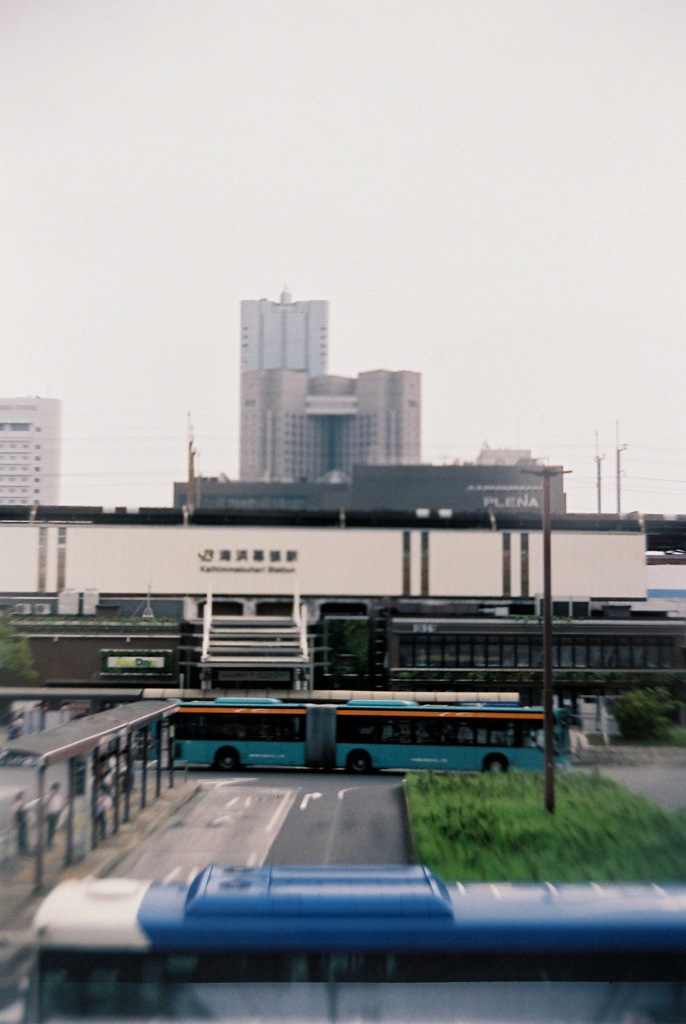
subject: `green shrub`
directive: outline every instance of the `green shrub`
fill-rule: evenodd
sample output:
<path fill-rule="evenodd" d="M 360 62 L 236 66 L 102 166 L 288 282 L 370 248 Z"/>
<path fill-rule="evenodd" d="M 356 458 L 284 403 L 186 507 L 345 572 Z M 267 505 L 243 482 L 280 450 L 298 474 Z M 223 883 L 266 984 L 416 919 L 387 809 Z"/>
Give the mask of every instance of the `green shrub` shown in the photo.
<path fill-rule="evenodd" d="M 630 741 L 662 740 L 667 738 L 671 725 L 671 721 L 678 707 L 677 703 L 664 687 L 634 690 L 621 696 L 615 701 L 613 712 L 623 738 Z"/>

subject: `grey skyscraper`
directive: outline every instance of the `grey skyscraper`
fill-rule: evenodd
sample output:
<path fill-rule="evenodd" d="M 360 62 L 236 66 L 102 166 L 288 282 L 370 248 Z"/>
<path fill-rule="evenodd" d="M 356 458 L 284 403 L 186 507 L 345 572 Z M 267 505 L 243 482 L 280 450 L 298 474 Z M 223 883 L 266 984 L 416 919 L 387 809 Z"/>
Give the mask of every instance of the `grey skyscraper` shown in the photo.
<path fill-rule="evenodd" d="M 277 304 L 266 299 L 241 301 L 241 371 L 284 369 L 305 371 L 311 376 L 319 376 L 327 373 L 328 353 L 328 302 L 320 300 L 292 302 L 290 294 L 284 289 Z"/>
<path fill-rule="evenodd" d="M 370 371 L 353 378 L 327 375 L 327 302 L 292 303 L 287 292 L 283 292 L 280 303 L 244 301 L 241 305 L 242 350 L 240 444 L 240 478 L 244 481 L 285 482 L 349 479 L 354 465 L 406 465 L 420 462 L 421 375 L 407 371 Z"/>

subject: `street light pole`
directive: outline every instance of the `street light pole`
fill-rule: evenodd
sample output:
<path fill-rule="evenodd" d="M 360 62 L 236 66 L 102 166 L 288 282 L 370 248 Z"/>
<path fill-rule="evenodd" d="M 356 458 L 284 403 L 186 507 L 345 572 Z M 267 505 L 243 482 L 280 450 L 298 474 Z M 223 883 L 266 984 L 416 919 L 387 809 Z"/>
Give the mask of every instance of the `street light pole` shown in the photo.
<path fill-rule="evenodd" d="M 554 813 L 554 746 L 552 672 L 552 607 L 551 574 L 551 510 L 550 481 L 552 476 L 559 471 L 551 467 L 545 467 L 542 472 L 543 492 L 542 526 L 543 540 L 543 697 L 544 717 L 544 766 L 545 788 L 545 808 L 550 813 Z"/>
<path fill-rule="evenodd" d="M 554 732 L 553 699 L 552 642 L 552 585 L 551 562 L 551 478 L 567 471 L 557 467 L 543 467 L 539 470 L 523 472 L 542 477 L 543 489 L 542 524 L 543 556 L 543 700 L 544 722 L 544 766 L 545 808 L 550 813 L 554 813 L 555 800 L 554 789 Z"/>

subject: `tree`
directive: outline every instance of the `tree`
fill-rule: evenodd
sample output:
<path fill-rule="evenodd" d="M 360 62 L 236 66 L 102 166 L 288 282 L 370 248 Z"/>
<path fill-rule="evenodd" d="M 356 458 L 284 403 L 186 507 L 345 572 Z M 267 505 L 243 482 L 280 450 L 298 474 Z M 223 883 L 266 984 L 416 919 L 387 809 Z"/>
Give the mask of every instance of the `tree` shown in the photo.
<path fill-rule="evenodd" d="M 20 634 L 16 630 L 9 622 L 0 620 L 0 672 L 9 672 L 28 680 L 36 678 L 36 673 L 33 666 L 33 659 L 27 638 Z"/>
<path fill-rule="evenodd" d="M 613 714 L 618 724 L 623 738 L 627 740 L 661 740 L 667 737 L 671 720 L 679 706 L 664 686 L 634 690 L 619 697 L 614 703 Z"/>

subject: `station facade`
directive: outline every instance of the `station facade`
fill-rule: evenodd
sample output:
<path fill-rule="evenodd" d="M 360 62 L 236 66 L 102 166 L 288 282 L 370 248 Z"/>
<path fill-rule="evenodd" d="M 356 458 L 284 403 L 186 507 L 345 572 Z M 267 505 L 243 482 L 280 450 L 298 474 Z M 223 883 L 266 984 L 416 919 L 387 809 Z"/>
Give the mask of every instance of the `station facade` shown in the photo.
<path fill-rule="evenodd" d="M 447 517 L 441 513 L 297 516 L 284 514 L 188 517 L 170 510 L 61 510 L 40 510 L 33 518 L 0 520 L 0 560 L 4 566 L 1 603 L 19 631 L 28 637 L 40 683 L 153 686 L 180 692 L 364 690 L 378 692 L 516 691 L 536 701 L 542 679 L 541 599 L 543 588 L 543 549 L 540 516 L 505 513 Z M 562 694 L 615 692 L 632 685 L 664 683 L 677 690 L 685 681 L 684 617 L 648 600 L 645 526 L 635 519 L 553 516 L 552 567 L 555 678 Z"/>

